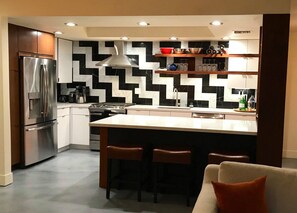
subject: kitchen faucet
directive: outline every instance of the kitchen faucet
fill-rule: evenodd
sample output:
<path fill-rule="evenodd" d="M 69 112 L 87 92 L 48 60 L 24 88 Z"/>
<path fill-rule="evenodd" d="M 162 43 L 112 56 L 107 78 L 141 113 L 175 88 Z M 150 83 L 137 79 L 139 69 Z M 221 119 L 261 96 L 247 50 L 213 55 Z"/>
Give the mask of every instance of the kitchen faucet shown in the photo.
<path fill-rule="evenodd" d="M 180 105 L 178 98 L 178 89 L 176 88 L 175 87 L 173 91 L 175 94 L 176 103 L 175 106 L 179 107 Z"/>

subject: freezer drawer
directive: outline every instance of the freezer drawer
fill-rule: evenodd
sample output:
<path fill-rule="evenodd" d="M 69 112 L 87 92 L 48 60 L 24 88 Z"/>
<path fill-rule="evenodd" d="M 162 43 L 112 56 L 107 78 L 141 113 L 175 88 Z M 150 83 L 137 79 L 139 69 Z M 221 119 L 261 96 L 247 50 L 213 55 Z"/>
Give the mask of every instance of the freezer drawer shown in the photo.
<path fill-rule="evenodd" d="M 23 166 L 27 166 L 31 164 L 36 163 L 43 160 L 53 156 L 57 154 L 57 125 L 56 121 L 51 121 L 53 122 L 48 122 L 36 125 L 25 126 L 24 129 L 24 133 L 23 156 Z"/>

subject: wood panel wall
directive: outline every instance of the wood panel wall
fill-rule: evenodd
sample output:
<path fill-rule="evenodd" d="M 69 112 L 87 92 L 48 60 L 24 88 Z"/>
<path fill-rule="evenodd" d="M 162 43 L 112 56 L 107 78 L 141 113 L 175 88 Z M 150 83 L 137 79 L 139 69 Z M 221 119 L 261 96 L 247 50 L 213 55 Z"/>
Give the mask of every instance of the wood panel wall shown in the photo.
<path fill-rule="evenodd" d="M 21 98 L 20 89 L 20 73 L 19 56 L 40 56 L 50 58 L 54 58 L 54 35 L 49 33 L 42 32 L 32 29 L 15 25 L 9 24 L 8 28 L 9 34 L 9 67 L 10 89 L 10 108 L 11 130 L 11 158 L 12 166 L 18 165 L 21 161 L 21 116 L 20 96 Z"/>
<path fill-rule="evenodd" d="M 258 88 L 258 92 L 260 101 L 257 103 L 258 113 L 258 126 L 257 149 L 257 163 L 280 167 L 282 164 L 283 136 L 286 86 L 287 64 L 288 50 L 290 14 L 268 14 L 263 16 L 262 39 L 259 77 L 260 83 Z"/>

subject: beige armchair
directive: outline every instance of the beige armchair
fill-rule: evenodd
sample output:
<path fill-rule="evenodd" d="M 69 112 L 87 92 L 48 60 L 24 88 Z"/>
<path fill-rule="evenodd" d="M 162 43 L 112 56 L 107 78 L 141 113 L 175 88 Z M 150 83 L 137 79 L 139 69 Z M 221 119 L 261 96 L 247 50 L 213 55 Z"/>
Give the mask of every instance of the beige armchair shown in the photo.
<path fill-rule="evenodd" d="M 280 168 L 261 165 L 225 161 L 219 165 L 213 165 L 211 164 L 206 167 L 201 191 L 199 195 L 193 210 L 193 213 L 217 213 L 218 211 L 216 203 L 216 199 L 211 181 L 216 181 L 230 183 L 250 181 L 262 176 L 267 176 L 265 188 L 266 197 L 269 213 L 297 213 L 297 170 Z"/>

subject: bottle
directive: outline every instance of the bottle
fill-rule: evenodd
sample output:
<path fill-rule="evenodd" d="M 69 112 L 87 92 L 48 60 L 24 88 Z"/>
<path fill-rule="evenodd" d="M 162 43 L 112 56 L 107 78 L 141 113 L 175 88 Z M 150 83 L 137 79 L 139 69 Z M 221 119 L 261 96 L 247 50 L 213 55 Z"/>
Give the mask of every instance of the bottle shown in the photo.
<path fill-rule="evenodd" d="M 256 102 L 254 96 L 253 95 L 249 98 L 248 103 L 248 110 L 250 111 L 255 110 L 256 107 L 255 106 Z"/>
<path fill-rule="evenodd" d="M 239 101 L 239 110 L 244 111 L 246 110 L 246 100 L 245 95 L 242 95 Z"/>

